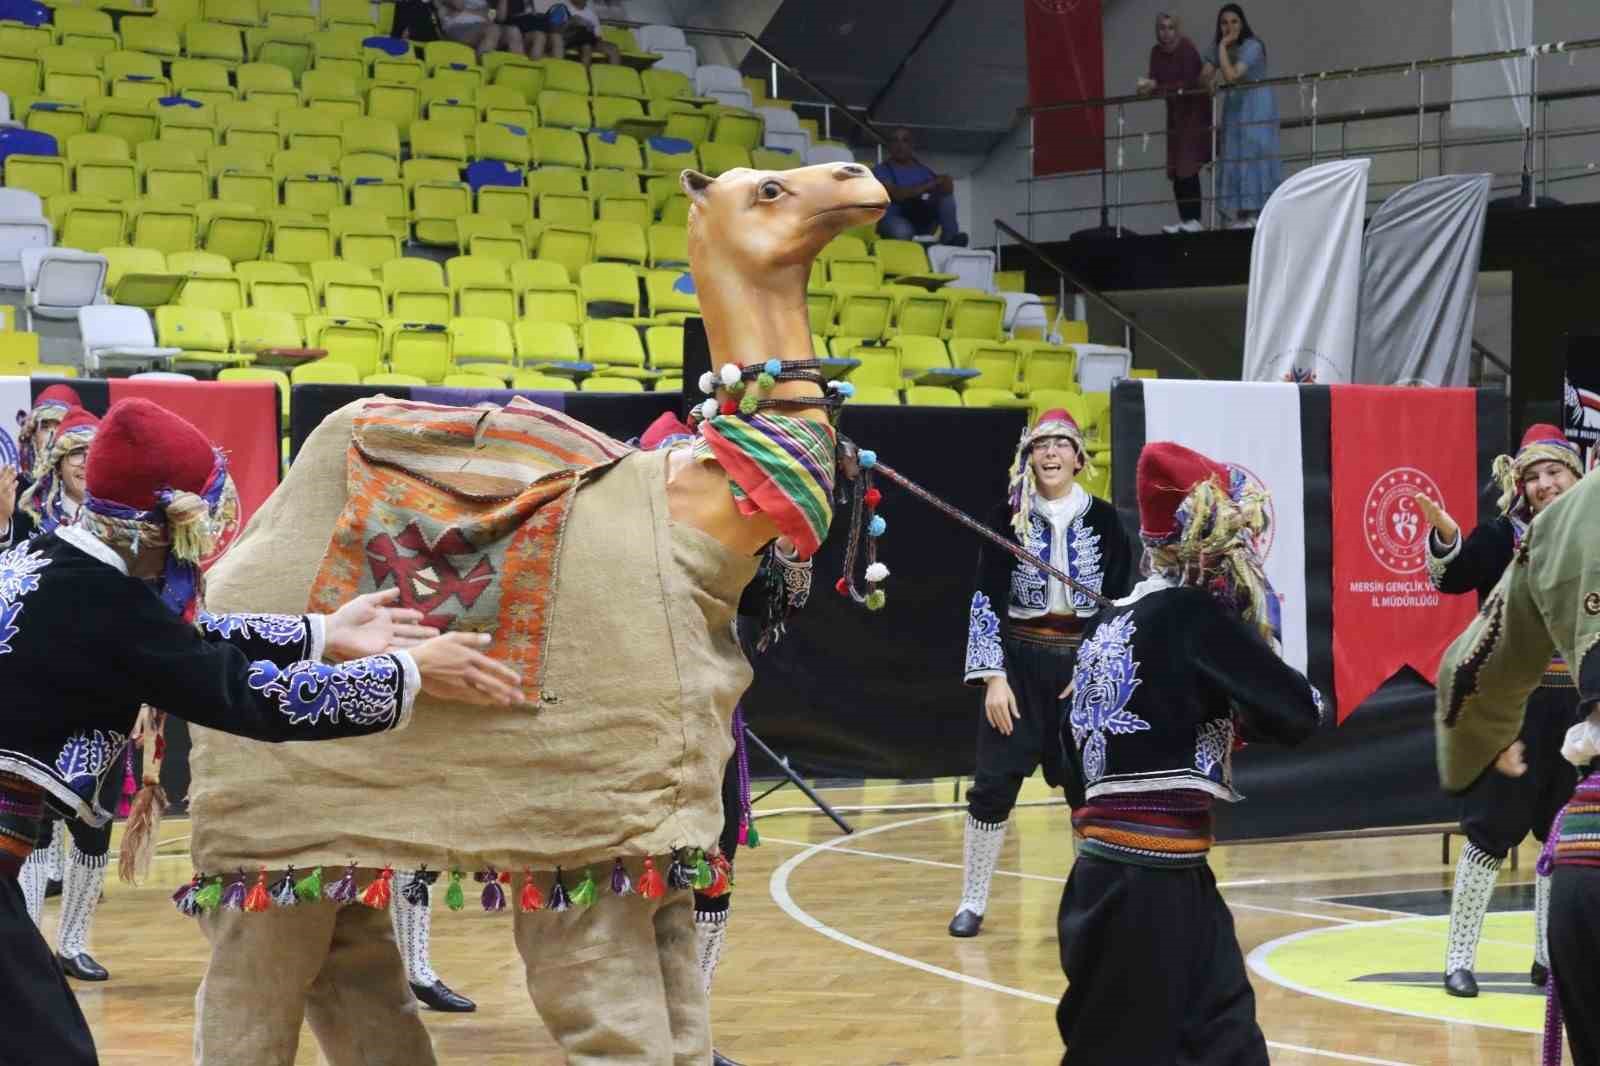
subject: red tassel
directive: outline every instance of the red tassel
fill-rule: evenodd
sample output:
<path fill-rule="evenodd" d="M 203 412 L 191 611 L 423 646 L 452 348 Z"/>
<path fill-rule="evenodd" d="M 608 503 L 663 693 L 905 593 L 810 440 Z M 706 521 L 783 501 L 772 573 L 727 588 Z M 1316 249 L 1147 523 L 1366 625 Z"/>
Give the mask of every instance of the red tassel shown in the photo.
<path fill-rule="evenodd" d="M 660 900 L 666 895 L 666 887 L 661 875 L 655 868 L 652 859 L 647 857 L 644 864 L 644 871 L 639 881 L 637 891 L 641 897 L 651 900 Z"/>
<path fill-rule="evenodd" d="M 882 497 L 881 492 L 875 488 L 870 488 L 864 494 L 863 501 L 866 508 L 870 509 L 874 509 L 880 504 Z"/>
<path fill-rule="evenodd" d="M 527 914 L 544 908 L 545 900 L 536 883 L 530 869 L 525 869 L 525 879 L 520 898 L 520 910 Z"/>
<path fill-rule="evenodd" d="M 271 904 L 266 882 L 266 869 L 263 865 L 259 870 L 256 882 L 249 891 L 244 900 L 243 909 L 248 912 L 264 912 L 268 910 Z"/>
<path fill-rule="evenodd" d="M 387 909 L 391 900 L 391 884 L 393 876 L 392 867 L 386 865 L 375 880 L 368 886 L 361 896 L 361 901 L 364 905 L 380 910 Z"/>
<path fill-rule="evenodd" d="M 713 884 L 703 893 L 710 898 L 717 898 L 726 894 L 733 886 L 731 865 L 723 854 L 719 853 L 711 858 L 710 864 L 714 874 Z"/>
<path fill-rule="evenodd" d="M 835 584 L 836 592 L 842 596 L 849 596 L 849 583 L 847 578 L 841 577 Z"/>

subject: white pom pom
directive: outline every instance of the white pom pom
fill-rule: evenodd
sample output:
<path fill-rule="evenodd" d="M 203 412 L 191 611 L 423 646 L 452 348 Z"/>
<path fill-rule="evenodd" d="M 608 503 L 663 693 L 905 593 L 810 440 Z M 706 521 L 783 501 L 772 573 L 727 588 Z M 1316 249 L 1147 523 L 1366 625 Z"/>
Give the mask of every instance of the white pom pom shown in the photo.
<path fill-rule="evenodd" d="M 702 393 L 706 394 L 710 394 L 714 392 L 716 387 L 716 379 L 710 371 L 703 372 L 699 379 L 699 388 Z"/>
<path fill-rule="evenodd" d="M 703 419 L 709 420 L 716 416 L 719 412 L 719 405 L 715 399 L 707 399 L 700 407 L 699 413 Z"/>
<path fill-rule="evenodd" d="M 865 571 L 865 578 L 868 582 L 875 583 L 879 583 L 887 579 L 890 573 L 889 568 L 884 564 L 880 562 L 875 562 L 868 566 Z"/>
<path fill-rule="evenodd" d="M 721 380 L 724 386 L 731 387 L 738 383 L 741 379 L 741 368 L 738 364 L 728 363 L 722 366 L 720 372 Z"/>

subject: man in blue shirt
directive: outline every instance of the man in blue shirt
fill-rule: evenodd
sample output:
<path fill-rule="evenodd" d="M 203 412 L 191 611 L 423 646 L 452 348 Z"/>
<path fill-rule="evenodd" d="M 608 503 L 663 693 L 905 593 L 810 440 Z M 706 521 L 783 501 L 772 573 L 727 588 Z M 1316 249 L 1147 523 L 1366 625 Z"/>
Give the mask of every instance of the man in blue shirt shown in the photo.
<path fill-rule="evenodd" d="M 959 230 L 952 177 L 938 174 L 915 158 L 910 129 L 898 128 L 893 132 L 889 144 L 891 157 L 874 168 L 874 175 L 887 189 L 891 203 L 878 225 L 879 235 L 889 238 L 906 240 L 939 230 L 941 243 L 965 247 L 969 241 L 967 235 Z"/>

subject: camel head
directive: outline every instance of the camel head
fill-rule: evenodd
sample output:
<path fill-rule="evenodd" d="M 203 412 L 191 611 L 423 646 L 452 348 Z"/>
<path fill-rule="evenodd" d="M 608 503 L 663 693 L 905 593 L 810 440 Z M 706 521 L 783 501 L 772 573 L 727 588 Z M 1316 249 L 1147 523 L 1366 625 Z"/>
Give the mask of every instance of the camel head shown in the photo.
<path fill-rule="evenodd" d="M 776 269 L 799 267 L 808 271 L 813 259 L 828 241 L 850 227 L 876 222 L 890 203 L 886 191 L 867 167 L 853 163 L 829 163 L 782 171 L 762 171 L 736 167 L 714 180 L 694 170 L 684 170 L 680 181 L 691 203 L 688 231 L 690 261 L 698 277 L 717 273 L 719 267 L 730 267 L 745 278 Z"/>

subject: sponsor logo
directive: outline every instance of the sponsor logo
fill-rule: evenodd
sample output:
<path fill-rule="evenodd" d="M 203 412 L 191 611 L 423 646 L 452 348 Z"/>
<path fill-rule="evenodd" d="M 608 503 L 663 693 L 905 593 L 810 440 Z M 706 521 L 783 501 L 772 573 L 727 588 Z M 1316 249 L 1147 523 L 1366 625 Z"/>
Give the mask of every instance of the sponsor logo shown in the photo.
<path fill-rule="evenodd" d="M 1426 564 L 1426 539 L 1429 527 L 1415 501 L 1417 494 L 1424 494 L 1441 508 L 1445 505 L 1439 488 L 1429 475 L 1413 467 L 1399 467 L 1387 471 L 1375 481 L 1368 493 L 1363 511 L 1363 526 L 1367 545 L 1378 562 L 1393 573 L 1407 575 L 1422 571 Z"/>

